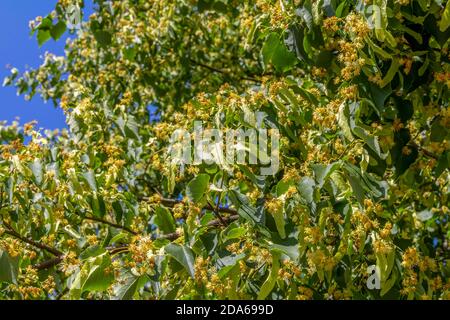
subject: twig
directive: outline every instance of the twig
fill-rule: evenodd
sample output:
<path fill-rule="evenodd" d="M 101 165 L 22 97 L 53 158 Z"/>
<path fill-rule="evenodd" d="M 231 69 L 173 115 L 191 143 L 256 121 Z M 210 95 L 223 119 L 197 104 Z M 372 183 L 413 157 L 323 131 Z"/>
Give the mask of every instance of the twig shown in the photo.
<path fill-rule="evenodd" d="M 214 214 L 222 224 L 224 226 L 226 226 L 226 224 L 222 217 L 217 209 L 217 206 L 216 208 L 212 208 L 214 209 L 212 210 Z M 209 206 L 213 207 L 211 203 L 208 201 Z"/>
<path fill-rule="evenodd" d="M 429 157 L 433 158 L 437 160 L 439 159 L 439 157 L 430 151 L 417 144 L 417 143 L 411 140 L 408 144 L 411 146 L 416 148 L 422 152 L 423 152 L 423 154 Z"/>
<path fill-rule="evenodd" d="M 234 76 L 228 72 L 205 64 L 192 59 L 190 59 L 190 62 L 194 64 L 209 70 L 216 73 L 220 73 L 226 75 L 230 77 Z M 248 77 L 240 77 L 239 80 L 245 80 L 260 83 L 261 81 L 255 78 L 246 76 Z"/>
<path fill-rule="evenodd" d="M 56 296 L 55 300 L 61 300 L 64 295 L 70 290 L 67 287 L 62 290 L 64 291 L 62 291 Z"/>
<path fill-rule="evenodd" d="M 63 259 L 62 255 L 58 257 L 54 258 L 34 265 L 33 268 L 38 270 L 42 270 L 50 268 L 59 264 Z"/>
<path fill-rule="evenodd" d="M 138 233 L 125 226 L 108 221 L 100 218 L 89 216 L 87 216 L 83 219 L 95 221 L 101 223 L 109 225 L 116 228 L 121 229 L 130 233 L 134 235 L 137 235 Z"/>
<path fill-rule="evenodd" d="M 161 202 L 162 204 L 168 207 L 172 207 L 176 205 L 177 204 L 182 203 L 184 202 L 180 200 L 163 198 L 162 197 Z M 231 214 L 237 214 L 237 211 L 233 209 L 229 208 L 219 207 L 218 211 L 221 212 Z M 209 203 L 202 208 L 210 211 L 214 211 L 216 209 Z M 149 198 L 144 198 L 144 200 L 148 199 Z"/>
<path fill-rule="evenodd" d="M 10 235 L 18 239 L 35 247 L 46 251 L 58 257 L 63 255 L 63 253 L 55 248 L 49 246 L 40 242 L 38 242 L 20 235 L 20 234 L 15 231 L 9 224 L 3 221 L 3 224 L 6 226 L 5 233 Z"/>
<path fill-rule="evenodd" d="M 235 215 L 231 215 L 227 217 L 222 217 L 222 222 L 218 219 L 214 219 L 207 223 L 207 227 L 216 227 L 222 225 L 226 225 L 234 221 L 238 220 L 239 217 L 236 213 Z M 57 257 L 40 263 L 33 266 L 35 269 L 40 270 L 47 269 L 59 264 L 63 260 L 63 256 L 61 255 Z M 129 245 L 123 245 L 119 247 L 109 247 L 105 248 L 109 251 L 109 254 L 115 254 L 124 253 L 128 252 Z M 182 234 L 178 232 L 171 233 L 158 236 L 155 240 L 158 239 L 166 239 L 172 241 L 178 239 Z"/>

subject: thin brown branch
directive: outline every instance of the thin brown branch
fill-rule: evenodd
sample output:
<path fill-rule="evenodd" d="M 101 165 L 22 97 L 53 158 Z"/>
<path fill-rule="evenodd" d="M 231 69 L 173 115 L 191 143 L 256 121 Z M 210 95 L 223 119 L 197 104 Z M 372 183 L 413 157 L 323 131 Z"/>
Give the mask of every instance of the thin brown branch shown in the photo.
<path fill-rule="evenodd" d="M 160 239 L 166 239 L 172 241 L 177 239 L 183 234 L 178 232 L 174 232 L 172 233 L 166 234 L 158 236 L 155 240 Z M 112 254 L 123 253 L 128 252 L 128 245 L 123 245 L 125 246 L 115 247 L 111 247 L 107 248 L 107 249 L 111 255 Z M 238 220 L 239 216 L 240 215 L 234 214 L 236 215 L 231 215 L 226 217 L 222 217 L 222 221 L 226 225 L 234 221 Z M 219 219 L 214 219 L 207 223 L 207 227 L 217 227 L 222 225 L 222 223 Z"/>
<path fill-rule="evenodd" d="M 163 199 L 162 197 L 161 202 L 164 206 L 171 207 L 175 206 L 175 205 L 184 202 L 180 200 L 179 200 L 164 198 Z M 234 215 L 237 214 L 237 211 L 233 209 L 229 208 L 219 207 L 218 210 L 219 212 L 226 213 Z M 212 204 L 207 204 L 202 208 L 214 212 L 215 210 L 214 206 L 210 205 Z M 147 199 L 149 198 L 144 198 L 144 200 Z"/>
<path fill-rule="evenodd" d="M 63 260 L 63 257 L 61 256 L 55 258 L 47 260 L 38 264 L 35 264 L 33 267 L 34 269 L 41 270 L 47 269 L 57 265 Z"/>
<path fill-rule="evenodd" d="M 93 221 L 101 223 L 106 224 L 115 228 L 121 229 L 130 233 L 134 235 L 137 235 L 138 233 L 125 226 L 108 221 L 100 218 L 89 216 L 85 216 L 84 219 Z"/>
<path fill-rule="evenodd" d="M 59 264 L 63 259 L 63 253 L 56 249 L 42 243 L 24 237 L 19 234 L 8 224 L 4 223 L 7 228 L 5 233 L 31 245 L 44 250 L 56 256 L 56 257 L 34 265 L 33 267 L 38 270 L 42 270 L 50 268 Z M 230 223 L 237 220 L 239 217 L 236 210 L 227 208 L 218 208 L 220 212 L 231 213 L 231 215 L 226 217 L 218 216 L 219 217 L 207 223 L 207 227 L 216 227 L 221 225 L 225 226 Z M 122 229 L 135 235 L 137 235 L 137 233 L 127 227 L 120 225 L 95 217 L 84 217 L 86 219 L 109 225 L 117 228 Z M 178 232 L 175 232 L 158 236 L 157 239 L 166 239 L 172 241 L 178 239 L 182 234 Z M 128 245 L 117 247 L 111 247 L 107 248 L 110 254 L 116 254 L 128 251 Z M 162 199 L 160 202 L 167 206 L 172 207 L 176 204 L 182 201 L 171 199 Z M 203 208 L 215 212 L 215 209 L 210 203 Z"/>
<path fill-rule="evenodd" d="M 419 145 L 415 142 L 410 140 L 409 145 L 416 148 L 420 151 L 425 155 L 431 158 L 433 158 L 437 160 L 440 158 L 435 154 Z"/>
<path fill-rule="evenodd" d="M 27 238 L 21 235 L 12 228 L 8 223 L 4 222 L 2 223 L 6 226 L 5 233 L 18 239 L 37 248 L 44 250 L 58 257 L 63 255 L 63 253 L 55 248 L 51 247 L 47 245 L 29 238 Z"/>
<path fill-rule="evenodd" d="M 226 224 L 218 210 L 219 207 L 217 206 L 214 208 L 212 204 L 208 201 L 208 205 L 214 209 L 212 210 L 217 219 L 218 219 L 223 226 L 226 226 Z"/>
<path fill-rule="evenodd" d="M 105 248 L 109 251 L 110 254 L 116 254 L 124 252 L 127 252 L 128 250 L 128 245 L 122 245 L 124 246 L 116 247 L 109 247 Z"/>
<path fill-rule="evenodd" d="M 64 290 L 62 291 L 56 296 L 55 300 L 61 300 L 65 294 L 69 292 L 69 288 L 65 287 L 67 288 L 62 289 Z"/>
<path fill-rule="evenodd" d="M 219 218 L 209 221 L 206 226 L 209 227 L 216 227 L 221 225 L 225 226 L 230 223 L 239 219 L 239 215 L 237 214 L 229 216 Z M 156 239 L 163 239 L 174 240 L 180 237 L 181 235 L 180 233 L 176 232 L 172 233 L 171 233 L 160 236 Z"/>
<path fill-rule="evenodd" d="M 34 265 L 33 268 L 37 269 L 38 270 L 42 270 L 50 268 L 57 265 L 61 262 L 63 261 L 63 256 L 58 256 L 58 257 L 50 259 Z M 110 254 L 115 254 L 128 251 L 128 247 L 129 246 L 125 245 L 124 246 L 116 247 L 109 247 L 105 248 L 109 251 Z"/>
<path fill-rule="evenodd" d="M 198 61 L 191 59 L 190 58 L 190 62 L 196 65 L 204 68 L 216 73 L 218 73 L 226 75 L 230 77 L 231 77 L 235 76 L 226 71 L 213 67 Z M 258 79 L 253 77 L 247 76 L 243 76 L 245 77 L 239 77 L 239 80 L 243 80 L 255 82 L 259 83 L 262 82 Z"/>

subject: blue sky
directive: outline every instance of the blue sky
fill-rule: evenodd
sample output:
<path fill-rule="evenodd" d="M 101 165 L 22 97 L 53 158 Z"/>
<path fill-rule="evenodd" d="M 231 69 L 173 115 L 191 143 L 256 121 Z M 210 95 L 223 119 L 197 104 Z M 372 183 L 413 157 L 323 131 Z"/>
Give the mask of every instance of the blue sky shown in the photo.
<path fill-rule="evenodd" d="M 31 37 L 28 22 L 38 16 L 44 16 L 51 12 L 54 8 L 57 0 L 0 0 L 0 85 L 3 81 L 4 77 L 10 74 L 9 70 L 6 66 L 16 67 L 21 73 L 28 68 L 34 68 L 40 65 L 42 61 L 42 56 L 48 51 L 60 55 L 64 55 L 64 46 L 67 34 L 57 41 L 51 39 L 40 48 L 35 37 Z M 17 96 L 14 87 L 0 87 L 0 120 L 8 120 L 9 123 L 19 116 L 21 124 L 33 120 L 38 120 L 38 127 L 49 129 L 61 128 L 66 127 L 65 120 L 63 113 L 59 108 L 55 108 L 52 102 L 44 103 L 37 94 L 31 101 L 25 101 L 23 96 Z"/>

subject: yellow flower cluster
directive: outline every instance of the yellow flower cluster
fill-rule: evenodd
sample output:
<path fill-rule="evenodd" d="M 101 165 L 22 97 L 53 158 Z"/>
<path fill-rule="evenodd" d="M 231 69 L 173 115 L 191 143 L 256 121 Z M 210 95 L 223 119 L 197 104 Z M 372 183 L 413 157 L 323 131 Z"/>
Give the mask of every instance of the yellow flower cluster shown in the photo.
<path fill-rule="evenodd" d="M 299 286 L 298 289 L 298 295 L 296 296 L 297 300 L 312 300 L 313 298 L 313 294 L 314 294 L 313 290 L 307 287 L 303 286 Z"/>
<path fill-rule="evenodd" d="M 322 231 L 321 233 L 320 227 L 316 226 L 317 227 L 306 227 L 305 230 L 305 242 L 311 245 L 315 245 L 319 243 L 322 240 L 323 236 Z"/>
<path fill-rule="evenodd" d="M 434 74 L 435 80 L 439 82 L 444 83 L 450 88 L 450 72 L 437 72 Z"/>
<path fill-rule="evenodd" d="M 324 29 L 332 33 L 335 33 L 342 28 L 338 25 L 342 22 L 342 19 L 335 16 L 334 16 L 324 19 L 323 24 Z"/>
<path fill-rule="evenodd" d="M 284 204 L 282 200 L 278 198 L 274 198 L 269 200 L 265 203 L 265 206 L 269 213 L 273 214 L 271 215 L 276 215 L 284 213 L 283 212 Z"/>
<path fill-rule="evenodd" d="M 359 58 L 358 54 L 358 50 L 364 48 L 362 42 L 348 42 L 344 40 L 340 40 L 338 49 L 339 51 L 338 59 L 344 66 L 341 70 L 341 75 L 344 80 L 348 81 L 359 75 L 361 71 L 361 67 L 365 65 L 365 61 L 363 58 Z M 338 82 L 342 81 L 338 78 L 336 78 L 337 83 Z"/>
<path fill-rule="evenodd" d="M 329 272 L 333 270 L 333 269 L 336 264 L 335 258 L 326 251 L 322 249 L 318 248 L 319 249 L 307 251 L 307 255 L 308 271 L 311 275 L 319 271 L 325 271 Z"/>

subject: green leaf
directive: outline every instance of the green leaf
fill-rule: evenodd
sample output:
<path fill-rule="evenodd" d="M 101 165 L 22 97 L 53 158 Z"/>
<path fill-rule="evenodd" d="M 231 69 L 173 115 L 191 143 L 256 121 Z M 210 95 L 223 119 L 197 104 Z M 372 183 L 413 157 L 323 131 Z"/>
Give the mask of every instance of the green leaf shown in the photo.
<path fill-rule="evenodd" d="M 361 169 L 357 167 L 352 164 L 346 162 L 344 166 L 347 178 L 358 201 L 363 204 L 364 200 L 366 197 L 374 199 L 378 199 L 386 196 L 387 190 L 387 185 L 385 182 L 381 182 L 372 177 L 370 174 L 361 172 Z"/>
<path fill-rule="evenodd" d="M 272 242 L 269 246 L 270 249 L 273 250 L 272 249 L 280 251 L 280 252 L 285 254 L 295 261 L 299 258 L 301 248 L 300 247 L 301 245 L 297 239 L 298 235 L 298 233 L 293 233 L 295 234 L 290 234 L 290 236 L 285 239 L 278 239 L 275 237 L 272 238 Z M 294 236 L 296 237 L 291 237 Z"/>
<path fill-rule="evenodd" d="M 340 164 L 339 162 L 336 162 L 328 165 L 320 164 L 313 164 L 312 167 L 314 173 L 315 179 L 316 182 L 319 188 L 321 188 L 329 177 L 335 170 L 339 168 Z"/>
<path fill-rule="evenodd" d="M 94 36 L 97 41 L 101 46 L 105 47 L 111 44 L 112 38 L 111 32 L 110 34 L 109 32 L 102 30 L 98 30 L 94 32 Z"/>
<path fill-rule="evenodd" d="M 389 292 L 396 282 L 398 275 L 397 277 L 397 272 L 393 272 L 391 276 L 388 280 L 381 284 L 381 288 L 380 295 L 382 297 L 387 293 Z"/>
<path fill-rule="evenodd" d="M 122 232 L 120 233 L 119 233 L 110 239 L 109 244 L 113 244 L 119 242 L 121 242 L 121 240 L 126 239 L 129 235 L 128 233 Z"/>
<path fill-rule="evenodd" d="M 372 135 L 364 129 L 356 124 L 356 119 L 358 111 L 360 104 L 355 102 L 350 105 L 350 113 L 351 115 L 349 121 L 350 127 L 353 133 L 364 141 L 366 145 L 370 147 L 380 159 L 385 159 L 387 155 L 382 154 L 380 146 L 378 141 L 378 137 Z"/>
<path fill-rule="evenodd" d="M 337 119 L 340 129 L 341 127 L 342 132 L 345 137 L 346 138 L 351 141 L 355 139 L 354 138 L 349 124 L 349 113 L 347 105 L 344 103 L 339 107 L 339 111 L 337 115 Z"/>
<path fill-rule="evenodd" d="M 52 19 L 51 15 L 47 15 L 44 19 L 42 19 L 41 23 L 38 25 L 36 29 L 39 30 L 50 30 L 52 28 L 53 24 L 53 17 Z"/>
<path fill-rule="evenodd" d="M 382 80 L 380 87 L 383 88 L 392 81 L 398 70 L 400 66 L 400 65 L 397 60 L 393 59 L 389 68 L 386 74 Z"/>
<path fill-rule="evenodd" d="M 82 291 L 96 291 L 100 292 L 106 290 L 114 280 L 114 274 L 112 268 L 107 271 L 107 268 L 111 267 L 111 257 L 106 253 L 89 260 L 90 268 L 89 273 L 85 281 L 83 286 Z"/>
<path fill-rule="evenodd" d="M 35 160 L 30 166 L 30 168 L 32 172 L 36 182 L 39 186 L 42 182 L 43 178 L 43 173 L 42 164 L 40 160 L 41 159 L 35 159 Z"/>
<path fill-rule="evenodd" d="M 155 210 L 156 215 L 155 219 L 155 223 L 158 227 L 164 233 L 171 233 L 175 232 L 176 228 L 175 220 L 170 212 L 167 208 L 161 206 L 157 206 Z"/>
<path fill-rule="evenodd" d="M 315 184 L 314 180 L 310 177 L 303 177 L 300 182 L 298 186 L 298 190 L 300 194 L 301 197 L 309 204 L 313 202 L 313 196 L 314 192 Z"/>
<path fill-rule="evenodd" d="M 51 28 L 50 32 L 51 36 L 54 40 L 58 40 L 64 33 L 66 30 L 66 26 L 65 22 L 60 20 L 60 21 Z"/>
<path fill-rule="evenodd" d="M 375 107 L 378 114 L 379 116 L 385 109 L 385 104 L 386 100 L 392 93 L 392 89 L 390 85 L 387 85 L 382 88 L 379 87 L 375 84 L 370 84 L 370 91 L 372 99 L 372 101 Z"/>
<path fill-rule="evenodd" d="M 0 283 L 3 282 L 17 284 L 18 266 L 18 260 L 19 259 L 10 257 L 10 256 L 6 251 L 0 250 Z"/>
<path fill-rule="evenodd" d="M 278 182 L 276 186 L 276 192 L 278 197 L 282 195 L 288 191 L 289 187 L 293 185 L 293 182 L 291 181 L 284 181 L 282 180 Z"/>
<path fill-rule="evenodd" d="M 337 8 L 336 11 L 336 16 L 338 17 L 342 17 L 345 11 L 347 5 L 347 1 L 346 0 L 342 2 L 341 2 Z"/>
<path fill-rule="evenodd" d="M 79 255 L 79 259 L 84 260 L 90 259 L 91 258 L 100 256 L 105 253 L 106 253 L 105 249 L 100 246 L 101 245 L 96 244 L 88 247 Z"/>
<path fill-rule="evenodd" d="M 83 176 L 88 184 L 91 190 L 95 192 L 97 191 L 96 181 L 94 172 L 91 170 L 86 171 L 88 172 L 83 173 Z"/>
<path fill-rule="evenodd" d="M 276 70 L 280 72 L 286 71 L 292 68 L 297 62 L 297 60 L 294 53 L 290 52 L 282 41 L 277 33 L 271 33 L 266 39 L 261 52 L 263 57 L 263 61 L 266 68 L 271 62 Z"/>
<path fill-rule="evenodd" d="M 189 247 L 171 243 L 164 247 L 165 252 L 170 256 L 172 257 L 183 266 L 192 278 L 194 278 L 195 273 L 194 266 L 194 256 L 192 251 Z"/>
<path fill-rule="evenodd" d="M 298 59 L 303 60 L 308 60 L 308 57 L 303 45 L 304 41 L 305 34 L 304 33 L 304 29 L 300 28 L 296 25 L 293 25 L 289 27 L 288 31 L 288 35 L 284 42 L 289 49 L 289 51 L 295 53 Z"/>
<path fill-rule="evenodd" d="M 233 204 L 237 209 L 239 215 L 245 219 L 249 221 L 254 225 L 257 225 L 259 228 L 264 222 L 264 210 L 258 210 L 253 206 L 251 205 L 249 200 L 247 196 L 241 193 L 237 190 L 232 190 L 229 194 L 230 199 Z"/>
<path fill-rule="evenodd" d="M 277 250 L 273 250 L 272 253 L 272 267 L 268 276 L 266 280 L 261 287 L 260 291 L 257 298 L 259 300 L 263 300 L 268 296 L 275 286 L 278 277 L 278 273 L 280 266 L 279 260 L 281 255 Z"/>
<path fill-rule="evenodd" d="M 122 51 L 124 56 L 127 60 L 134 61 L 136 56 L 137 52 L 134 48 L 126 48 Z"/>
<path fill-rule="evenodd" d="M 136 276 L 127 271 L 120 281 L 114 288 L 114 298 L 120 300 L 131 300 L 137 290 L 142 284 L 142 280 L 146 278 L 145 276 Z"/>
<path fill-rule="evenodd" d="M 246 228 L 242 227 L 237 227 L 228 231 L 226 235 L 226 239 L 232 239 L 241 238 L 242 236 L 246 234 L 247 230 Z"/>
<path fill-rule="evenodd" d="M 89 196 L 90 200 L 90 203 L 93 215 L 101 218 L 105 216 L 106 212 L 106 206 L 102 195 L 98 193 L 94 192 L 92 196 Z"/>
<path fill-rule="evenodd" d="M 238 255 L 234 254 L 233 254 L 219 258 L 217 260 L 217 265 L 220 269 L 217 273 L 220 279 L 228 278 L 230 273 L 233 269 L 235 267 L 239 264 L 237 263 L 246 257 L 246 255 L 242 253 Z"/>
<path fill-rule="evenodd" d="M 51 38 L 51 35 L 49 30 L 43 30 L 39 29 L 37 33 L 37 35 L 38 45 L 41 46 Z"/>
<path fill-rule="evenodd" d="M 187 196 L 192 202 L 197 203 L 202 199 L 205 192 L 207 191 L 209 183 L 210 178 L 208 174 L 199 174 L 199 175 L 192 179 L 188 184 L 186 190 L 186 194 Z"/>
<path fill-rule="evenodd" d="M 281 238 L 284 239 L 286 238 L 286 234 L 285 227 L 286 224 L 283 211 L 283 209 L 282 207 L 279 211 L 272 214 L 273 219 L 274 219 L 277 231 Z"/>
<path fill-rule="evenodd" d="M 441 19 L 439 23 L 439 29 L 441 32 L 445 32 L 450 25 L 450 1 L 448 1 L 442 15 Z"/>
<path fill-rule="evenodd" d="M 382 58 L 385 59 L 391 59 L 392 57 L 392 55 L 383 50 L 383 49 L 374 43 L 370 38 L 371 37 L 366 37 L 365 40 L 373 50 L 376 53 Z"/>
<path fill-rule="evenodd" d="M 129 138 L 140 140 L 139 134 L 139 130 L 138 129 L 139 127 L 137 123 L 133 117 L 128 117 L 126 124 L 124 128 L 125 135 Z"/>

